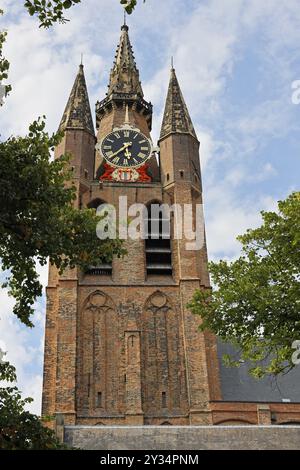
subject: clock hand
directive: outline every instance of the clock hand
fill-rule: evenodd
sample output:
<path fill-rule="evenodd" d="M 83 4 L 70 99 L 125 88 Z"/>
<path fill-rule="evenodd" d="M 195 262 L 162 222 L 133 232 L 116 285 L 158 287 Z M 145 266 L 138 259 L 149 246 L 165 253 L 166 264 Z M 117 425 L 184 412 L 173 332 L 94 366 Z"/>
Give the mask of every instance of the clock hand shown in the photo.
<path fill-rule="evenodd" d="M 133 144 L 131 143 L 133 142 L 128 142 L 126 143 L 117 151 L 111 155 L 110 154 L 110 159 L 118 154 L 125 149 L 126 149 Z"/>
<path fill-rule="evenodd" d="M 128 146 L 127 146 L 124 153 L 125 157 L 129 159 L 131 156 L 131 154 L 128 150 Z"/>

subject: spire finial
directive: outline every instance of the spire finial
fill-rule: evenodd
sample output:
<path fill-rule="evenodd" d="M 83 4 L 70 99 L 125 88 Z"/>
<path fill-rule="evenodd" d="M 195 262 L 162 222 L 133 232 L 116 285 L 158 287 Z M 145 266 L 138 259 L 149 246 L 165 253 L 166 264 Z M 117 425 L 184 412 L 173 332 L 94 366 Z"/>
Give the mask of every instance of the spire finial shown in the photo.
<path fill-rule="evenodd" d="M 127 16 L 126 15 L 126 10 L 124 10 L 124 21 L 122 26 L 121 28 L 122 32 L 123 30 L 128 31 L 129 28 L 128 27 L 126 20 Z"/>
<path fill-rule="evenodd" d="M 81 58 L 80 65 L 83 66 L 83 53 L 81 53 Z"/>
<path fill-rule="evenodd" d="M 171 69 L 174 70 L 174 58 L 175 57 L 171 56 Z"/>

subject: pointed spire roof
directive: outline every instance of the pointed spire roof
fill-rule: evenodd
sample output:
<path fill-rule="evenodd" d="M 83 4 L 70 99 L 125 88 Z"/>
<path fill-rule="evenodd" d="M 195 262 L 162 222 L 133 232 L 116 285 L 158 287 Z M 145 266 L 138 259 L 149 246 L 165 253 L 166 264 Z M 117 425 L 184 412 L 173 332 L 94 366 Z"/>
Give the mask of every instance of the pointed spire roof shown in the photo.
<path fill-rule="evenodd" d="M 84 73 L 83 66 L 84 65 L 80 64 L 78 73 L 74 83 L 63 115 L 59 126 L 59 130 L 64 130 L 68 128 L 75 129 L 82 129 L 94 134 L 94 129 L 91 112 L 87 88 Z"/>
<path fill-rule="evenodd" d="M 164 113 L 160 136 L 160 139 L 171 133 L 185 133 L 190 134 L 197 139 L 197 138 L 189 113 L 179 85 L 175 70 L 172 65 L 170 79 Z"/>
<path fill-rule="evenodd" d="M 125 22 L 121 28 L 121 35 L 119 44 L 117 47 L 114 64 L 110 74 L 110 80 L 109 84 L 108 95 L 115 93 L 128 93 L 137 94 L 143 97 L 143 92 L 139 77 L 139 72 L 136 65 L 132 47 L 130 41 L 128 31 L 129 29 Z"/>

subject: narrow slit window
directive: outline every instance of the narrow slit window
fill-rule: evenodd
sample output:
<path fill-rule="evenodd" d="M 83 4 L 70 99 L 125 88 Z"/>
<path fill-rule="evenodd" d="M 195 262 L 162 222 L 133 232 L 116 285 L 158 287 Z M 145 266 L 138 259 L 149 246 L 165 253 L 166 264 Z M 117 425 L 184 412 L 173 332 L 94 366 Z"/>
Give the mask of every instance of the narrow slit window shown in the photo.
<path fill-rule="evenodd" d="M 102 407 L 102 392 L 98 392 L 97 395 L 97 407 L 100 408 Z"/>
<path fill-rule="evenodd" d="M 167 401 L 166 392 L 162 392 L 162 408 L 167 408 Z"/>
<path fill-rule="evenodd" d="M 92 374 L 88 373 L 88 381 L 87 388 L 88 398 L 90 395 L 90 381 L 91 383 L 90 376 Z"/>

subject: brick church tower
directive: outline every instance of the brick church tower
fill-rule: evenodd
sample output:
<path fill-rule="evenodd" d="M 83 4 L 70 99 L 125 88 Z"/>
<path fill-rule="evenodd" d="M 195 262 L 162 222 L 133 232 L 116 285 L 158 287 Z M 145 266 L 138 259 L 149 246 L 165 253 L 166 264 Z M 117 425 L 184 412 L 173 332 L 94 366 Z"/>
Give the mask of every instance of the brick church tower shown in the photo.
<path fill-rule="evenodd" d="M 125 240 L 127 255 L 83 272 L 79 269 L 67 270 L 61 275 L 50 265 L 47 299 L 43 400 L 43 415 L 64 414 L 66 424 L 115 425 L 212 424 L 211 400 L 221 400 L 215 337 L 198 332 L 199 318 L 192 315 L 186 306 L 197 288 L 210 289 L 205 243 L 198 251 L 188 251 L 186 238 L 175 239 L 173 235 L 176 230 L 171 215 L 171 238 L 149 237 L 145 240 Z M 172 67 L 159 143 L 159 159 L 153 152 L 151 145 L 152 104 L 145 100 L 129 37 L 127 25 L 123 25 L 114 63 L 111 71 L 107 96 L 96 104 L 96 134 L 95 134 L 83 69 L 81 64 L 59 127 L 66 132 L 55 153 L 56 157 L 68 151 L 72 156 L 70 163 L 77 191 L 76 206 L 96 208 L 103 202 L 119 207 L 119 197 L 127 196 L 127 204 L 141 203 L 150 208 L 151 204 L 202 204 L 202 194 L 199 143 L 174 70 Z M 201 229 L 204 235 L 204 223 Z"/>

